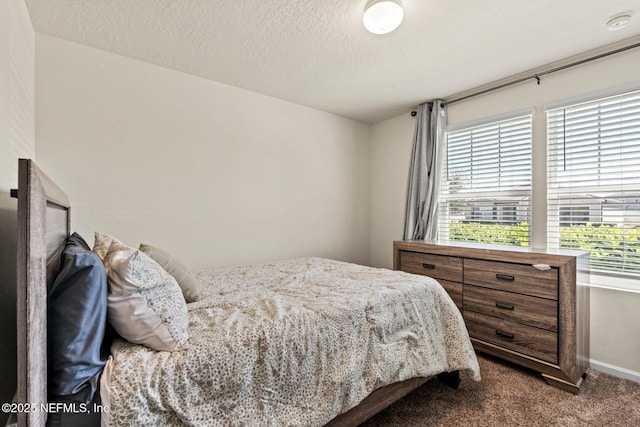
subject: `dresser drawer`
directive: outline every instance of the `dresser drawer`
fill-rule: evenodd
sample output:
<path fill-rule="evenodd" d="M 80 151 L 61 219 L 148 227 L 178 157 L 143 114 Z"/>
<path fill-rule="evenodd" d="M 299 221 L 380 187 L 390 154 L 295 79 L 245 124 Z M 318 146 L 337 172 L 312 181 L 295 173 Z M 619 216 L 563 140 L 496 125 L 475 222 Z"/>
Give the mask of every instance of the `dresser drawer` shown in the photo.
<path fill-rule="evenodd" d="M 464 283 L 481 286 L 528 295 L 557 300 L 558 298 L 558 269 L 540 270 L 530 265 L 515 264 L 500 262 L 466 259 L 465 266 Z"/>
<path fill-rule="evenodd" d="M 462 311 L 463 307 L 463 287 L 462 283 L 451 282 L 446 280 L 438 279 L 438 281 L 443 287 L 449 295 L 460 311 Z"/>
<path fill-rule="evenodd" d="M 508 320 L 551 331 L 557 332 L 557 324 L 558 308 L 557 301 L 486 288 L 468 285 L 464 285 L 464 309 Z"/>
<path fill-rule="evenodd" d="M 558 363 L 557 337 L 556 333 L 489 316 L 465 310 L 464 317 L 467 328 L 471 337 L 491 343 L 518 352 L 552 363 Z"/>
<path fill-rule="evenodd" d="M 439 255 L 402 251 L 400 253 L 400 270 L 410 273 L 424 275 L 434 278 L 455 282 L 462 282 L 462 258 Z"/>

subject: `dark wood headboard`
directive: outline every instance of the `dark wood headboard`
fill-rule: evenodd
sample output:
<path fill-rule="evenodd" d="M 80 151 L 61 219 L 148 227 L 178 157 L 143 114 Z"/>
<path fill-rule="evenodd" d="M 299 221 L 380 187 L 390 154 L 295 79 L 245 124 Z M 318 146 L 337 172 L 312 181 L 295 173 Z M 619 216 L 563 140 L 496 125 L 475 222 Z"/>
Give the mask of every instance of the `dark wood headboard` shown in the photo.
<path fill-rule="evenodd" d="M 64 192 L 36 166 L 32 160 L 19 159 L 18 202 L 17 317 L 17 337 L 18 369 L 16 402 L 40 405 L 47 402 L 47 302 L 48 286 L 55 278 L 60 268 L 61 256 L 65 241 L 70 232 L 70 207 L 68 198 Z M 46 422 L 46 412 L 39 411 L 18 413 L 18 426 L 44 426 Z"/>

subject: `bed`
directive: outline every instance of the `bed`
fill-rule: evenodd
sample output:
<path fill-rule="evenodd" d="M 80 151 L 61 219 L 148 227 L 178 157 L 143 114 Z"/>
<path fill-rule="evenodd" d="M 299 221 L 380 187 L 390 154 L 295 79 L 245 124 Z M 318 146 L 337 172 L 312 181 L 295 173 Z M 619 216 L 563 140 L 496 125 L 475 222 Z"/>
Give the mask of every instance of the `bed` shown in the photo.
<path fill-rule="evenodd" d="M 103 425 L 203 425 L 357 425 L 436 376 L 457 387 L 461 373 L 474 380 L 480 380 L 478 364 L 460 313 L 438 283 L 425 277 L 318 258 L 301 258 L 261 264 L 204 270 L 196 274 L 204 296 L 199 301 L 187 304 L 189 341 L 178 351 L 157 351 L 119 338 L 113 339 L 110 358 L 100 376 L 99 399 Z M 54 325 L 47 326 L 47 294 L 61 270 L 61 255 L 70 236 L 70 203 L 65 193 L 30 160 L 21 159 L 19 166 L 18 210 L 19 220 L 18 271 L 18 387 L 16 402 L 30 404 L 32 410 L 16 410 L 18 426 L 44 426 L 52 407 L 35 406 L 48 401 L 47 336 Z"/>

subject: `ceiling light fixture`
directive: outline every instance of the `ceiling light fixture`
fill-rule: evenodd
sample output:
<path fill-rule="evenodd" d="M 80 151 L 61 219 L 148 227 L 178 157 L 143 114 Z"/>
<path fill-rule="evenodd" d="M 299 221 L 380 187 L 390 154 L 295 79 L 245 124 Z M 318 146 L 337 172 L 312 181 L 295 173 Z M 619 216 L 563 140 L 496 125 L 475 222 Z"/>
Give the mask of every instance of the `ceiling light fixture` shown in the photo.
<path fill-rule="evenodd" d="M 370 0 L 366 3 L 363 18 L 363 24 L 368 31 L 374 34 L 386 34 L 391 32 L 397 28 L 403 20 L 404 14 L 400 0 Z"/>
<path fill-rule="evenodd" d="M 621 29 L 629 24 L 631 17 L 631 12 L 621 12 L 607 19 L 604 23 L 605 26 L 608 31 L 615 31 Z"/>

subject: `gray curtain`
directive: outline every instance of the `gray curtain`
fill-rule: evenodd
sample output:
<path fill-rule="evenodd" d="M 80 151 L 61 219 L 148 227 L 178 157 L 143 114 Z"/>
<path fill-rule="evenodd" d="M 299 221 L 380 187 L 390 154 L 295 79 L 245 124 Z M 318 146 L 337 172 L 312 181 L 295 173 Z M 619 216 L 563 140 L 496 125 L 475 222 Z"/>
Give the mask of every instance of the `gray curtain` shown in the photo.
<path fill-rule="evenodd" d="M 403 238 L 407 240 L 431 240 L 437 238 L 438 218 L 437 210 L 443 158 L 445 146 L 446 113 L 441 101 L 437 100 L 432 102 L 421 104 L 418 109 L 409 176 Z"/>

